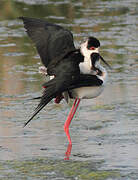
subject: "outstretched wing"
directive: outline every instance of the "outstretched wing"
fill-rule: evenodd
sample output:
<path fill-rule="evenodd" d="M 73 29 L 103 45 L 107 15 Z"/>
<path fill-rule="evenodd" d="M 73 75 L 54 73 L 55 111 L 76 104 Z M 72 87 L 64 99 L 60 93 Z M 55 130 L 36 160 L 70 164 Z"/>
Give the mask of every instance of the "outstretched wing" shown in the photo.
<path fill-rule="evenodd" d="M 61 60 L 64 56 L 70 52 L 75 50 L 75 47 L 73 41 L 73 37 L 72 33 L 68 30 L 58 25 L 50 23 L 44 20 L 33 18 L 23 17 L 19 17 L 19 19 L 22 19 L 24 23 L 24 27 L 25 27 L 27 33 L 32 40 L 35 44 L 38 52 L 41 58 L 43 64 L 47 67 L 50 62 L 56 59 L 57 60 Z"/>

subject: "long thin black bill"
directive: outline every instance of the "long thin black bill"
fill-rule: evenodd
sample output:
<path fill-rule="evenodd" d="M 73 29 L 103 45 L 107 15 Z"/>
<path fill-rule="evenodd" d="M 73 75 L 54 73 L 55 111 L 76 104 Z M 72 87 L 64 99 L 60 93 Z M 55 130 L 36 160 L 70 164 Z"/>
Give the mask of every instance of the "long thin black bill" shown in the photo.
<path fill-rule="evenodd" d="M 100 54 L 100 58 L 110 69 L 111 70 L 112 70 L 111 66 L 105 61 L 101 55 Z"/>

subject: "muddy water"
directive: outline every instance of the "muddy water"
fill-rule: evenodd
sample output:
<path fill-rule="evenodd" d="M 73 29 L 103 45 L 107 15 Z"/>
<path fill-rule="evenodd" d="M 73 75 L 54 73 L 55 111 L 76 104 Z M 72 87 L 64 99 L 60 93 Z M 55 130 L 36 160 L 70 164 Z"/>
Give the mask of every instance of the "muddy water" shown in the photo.
<path fill-rule="evenodd" d="M 51 0 L 33 0 L 29 1 L 25 0 L 1 0 L 0 3 L 0 100 L 0 179 L 21 179 L 25 178 L 34 179 L 123 179 L 138 179 L 138 80 L 138 38 L 137 34 L 138 28 L 138 5 L 137 0 L 108 1 L 104 0 L 91 1 Z M 67 28 L 73 32 L 76 46 L 78 46 L 82 39 L 87 36 L 96 36 L 101 42 L 101 54 L 113 67 L 112 71 L 108 70 L 109 78 L 106 88 L 102 95 L 95 99 L 82 101 L 78 112 L 71 125 L 70 131 L 73 145 L 70 157 L 70 161 L 64 161 L 65 154 L 68 143 L 63 128 L 65 120 L 70 108 L 64 101 L 60 104 L 56 105 L 52 102 L 24 129 L 23 125 L 33 112 L 38 102 L 37 100 L 33 101 L 27 99 L 41 95 L 42 90 L 41 85 L 46 80 L 38 72 L 38 67 L 41 66 L 39 57 L 31 41 L 27 36 L 23 27 L 22 22 L 17 19 L 18 16 L 24 16 L 44 18 L 51 22 L 57 23 Z"/>

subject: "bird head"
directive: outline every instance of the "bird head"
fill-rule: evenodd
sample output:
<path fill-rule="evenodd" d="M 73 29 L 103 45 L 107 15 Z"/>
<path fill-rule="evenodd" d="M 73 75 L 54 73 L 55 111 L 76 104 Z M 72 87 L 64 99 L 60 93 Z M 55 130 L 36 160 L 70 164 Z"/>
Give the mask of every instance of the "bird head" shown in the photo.
<path fill-rule="evenodd" d="M 80 50 L 83 56 L 89 58 L 90 58 L 91 54 L 94 53 L 99 53 L 99 50 L 100 44 L 99 40 L 94 37 L 88 37 L 87 40 L 80 45 Z"/>
<path fill-rule="evenodd" d="M 80 51 L 82 55 L 88 59 L 92 60 L 91 61 L 92 66 L 94 66 L 95 63 L 101 59 L 110 69 L 112 69 L 111 67 L 103 58 L 99 53 L 100 46 L 100 42 L 97 38 L 93 37 L 88 37 L 87 40 L 80 45 Z"/>

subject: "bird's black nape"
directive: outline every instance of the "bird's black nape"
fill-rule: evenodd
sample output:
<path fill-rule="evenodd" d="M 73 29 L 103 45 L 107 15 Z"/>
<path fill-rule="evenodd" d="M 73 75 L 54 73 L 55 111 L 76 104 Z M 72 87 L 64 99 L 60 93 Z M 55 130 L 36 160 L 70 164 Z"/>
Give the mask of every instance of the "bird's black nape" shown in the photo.
<path fill-rule="evenodd" d="M 100 42 L 97 38 L 93 37 L 89 37 L 88 39 L 88 43 L 87 47 L 88 49 L 93 46 L 93 47 L 97 48 L 100 47 Z"/>
<path fill-rule="evenodd" d="M 101 59 L 105 65 L 106 64 L 109 68 L 111 71 L 112 69 L 110 65 L 109 65 L 99 53 L 92 53 L 91 56 L 91 60 L 93 69 L 97 70 L 95 69 L 97 69 L 95 66 L 96 62 L 100 60 L 98 59 Z"/>
<path fill-rule="evenodd" d="M 91 56 L 92 67 L 96 67 L 95 66 L 96 61 L 99 61 L 100 57 L 99 53 L 92 53 Z"/>

